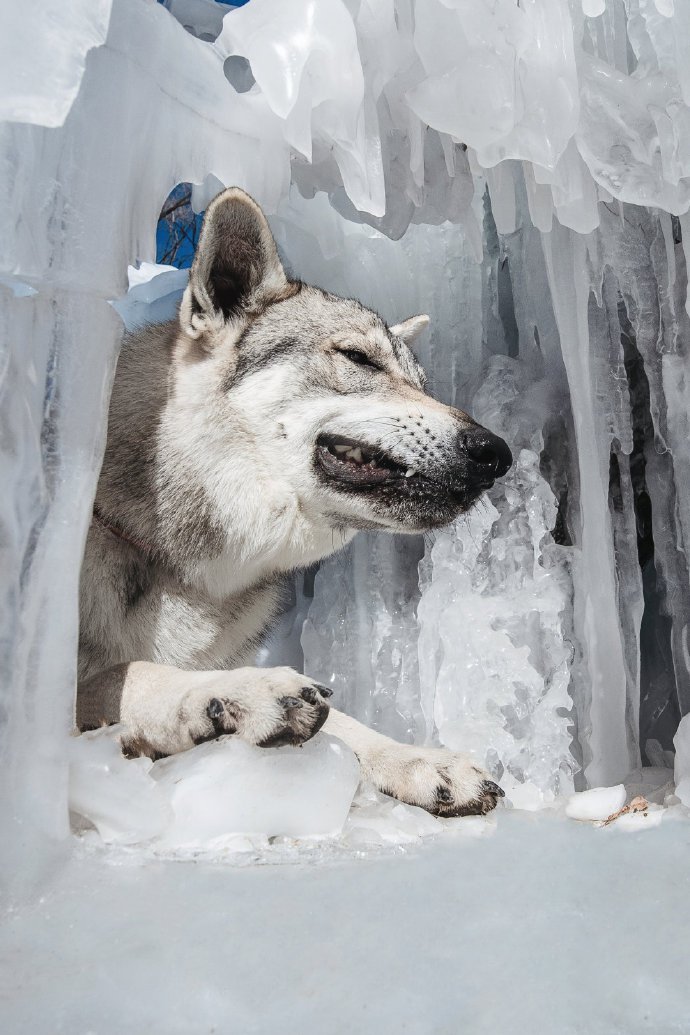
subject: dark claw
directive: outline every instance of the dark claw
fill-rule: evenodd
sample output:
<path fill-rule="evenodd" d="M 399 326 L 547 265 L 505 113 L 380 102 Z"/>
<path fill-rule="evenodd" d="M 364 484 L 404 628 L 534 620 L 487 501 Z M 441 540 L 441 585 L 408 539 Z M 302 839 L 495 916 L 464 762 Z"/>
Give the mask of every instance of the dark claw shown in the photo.
<path fill-rule="evenodd" d="M 317 683 L 316 686 L 321 695 L 326 698 L 330 698 L 333 694 L 333 691 L 330 687 Z"/>
<path fill-rule="evenodd" d="M 286 696 L 279 699 L 279 703 L 286 709 L 299 709 L 303 707 L 302 701 L 299 700 L 299 698 L 292 696 Z"/>
<path fill-rule="evenodd" d="M 302 688 L 301 692 L 301 696 L 304 700 L 313 705 L 317 703 L 318 697 L 317 691 L 312 687 L 307 686 Z"/>
<path fill-rule="evenodd" d="M 208 718 L 215 722 L 220 719 L 224 712 L 224 705 L 219 699 L 214 697 L 209 702 L 206 709 Z"/>
<path fill-rule="evenodd" d="M 484 781 L 482 787 L 482 792 L 494 795 L 499 798 L 505 797 L 505 793 L 503 789 L 493 781 Z"/>
<path fill-rule="evenodd" d="M 436 793 L 437 799 L 441 802 L 448 804 L 452 803 L 453 799 L 453 795 L 448 788 L 444 786 L 437 787 Z"/>
<path fill-rule="evenodd" d="M 228 723 L 225 709 L 223 701 L 215 697 L 210 699 L 206 707 L 206 714 L 212 725 L 212 731 L 208 731 L 192 738 L 195 744 L 201 744 L 227 733 L 235 732 L 231 723 Z"/>

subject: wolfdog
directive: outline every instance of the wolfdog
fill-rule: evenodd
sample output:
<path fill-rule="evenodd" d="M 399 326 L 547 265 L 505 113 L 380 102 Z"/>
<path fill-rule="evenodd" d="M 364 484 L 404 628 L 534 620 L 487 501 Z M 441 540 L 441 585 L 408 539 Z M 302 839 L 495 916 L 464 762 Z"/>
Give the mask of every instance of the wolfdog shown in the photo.
<path fill-rule="evenodd" d="M 358 757 L 363 775 L 381 791 L 444 817 L 488 812 L 503 791 L 471 759 L 445 749 L 399 744 L 329 706 L 330 689 L 291 669 L 252 667 L 256 649 L 280 609 L 289 575 L 345 546 L 361 528 L 411 534 L 438 528 L 468 509 L 513 463 L 508 445 L 462 412 L 438 402 L 425 393 L 425 376 L 408 345 L 429 320 L 418 315 L 389 328 L 373 310 L 287 277 L 263 211 L 244 191 L 233 187 L 219 194 L 208 207 L 177 321 L 146 328 L 125 338 L 114 379 L 105 454 L 82 566 L 77 724 L 83 729 L 121 721 L 123 753 L 158 758 L 231 733 L 257 746 L 300 745 L 322 728 L 346 742 Z"/>

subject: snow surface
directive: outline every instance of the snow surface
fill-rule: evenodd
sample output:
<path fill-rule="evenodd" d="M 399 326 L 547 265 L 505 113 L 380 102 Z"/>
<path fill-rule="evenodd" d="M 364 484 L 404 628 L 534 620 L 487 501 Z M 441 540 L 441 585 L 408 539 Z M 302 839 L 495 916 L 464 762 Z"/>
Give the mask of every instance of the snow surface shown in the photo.
<path fill-rule="evenodd" d="M 544 812 L 500 815 L 493 834 L 479 839 L 451 838 L 386 854 L 316 865 L 226 867 L 79 852 L 69 867 L 59 867 L 27 908 L 11 913 L 0 931 L 0 1016 L 3 1032 L 186 1035 L 192 1032 L 378 1035 L 382 1033 L 508 1035 L 684 1035 L 690 1028 L 686 946 L 690 943 L 690 823 L 668 821 L 650 832 L 629 833 L 572 822 Z"/>

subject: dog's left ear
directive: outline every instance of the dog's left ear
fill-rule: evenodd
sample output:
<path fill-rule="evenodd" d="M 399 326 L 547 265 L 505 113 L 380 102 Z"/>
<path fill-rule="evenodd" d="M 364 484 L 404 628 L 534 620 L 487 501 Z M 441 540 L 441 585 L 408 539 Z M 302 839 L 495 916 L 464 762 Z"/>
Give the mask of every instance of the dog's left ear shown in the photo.
<path fill-rule="evenodd" d="M 426 328 L 430 321 L 429 315 L 421 314 L 410 318 L 390 328 L 390 333 L 400 338 L 407 344 L 411 343 Z"/>
<path fill-rule="evenodd" d="M 194 260 L 180 309 L 180 322 L 183 330 L 192 338 L 197 338 L 206 330 L 239 315 L 252 304 L 264 303 L 284 291 L 287 281 L 268 223 L 259 205 L 243 189 L 232 187 L 217 195 L 206 211 Z"/>

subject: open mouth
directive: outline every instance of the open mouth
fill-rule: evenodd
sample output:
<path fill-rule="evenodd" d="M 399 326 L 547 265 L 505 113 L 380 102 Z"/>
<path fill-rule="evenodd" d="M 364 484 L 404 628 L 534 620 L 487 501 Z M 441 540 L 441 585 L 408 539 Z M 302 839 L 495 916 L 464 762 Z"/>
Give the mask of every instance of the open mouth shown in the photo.
<path fill-rule="evenodd" d="M 460 478 L 444 477 L 442 473 L 437 477 L 397 462 L 378 448 L 346 437 L 327 434 L 322 434 L 317 438 L 315 455 L 317 464 L 328 479 L 353 489 L 394 488 L 397 495 L 412 497 L 431 496 L 444 496 L 465 505 L 470 503 L 494 483 L 493 472 L 466 474 Z"/>
<path fill-rule="evenodd" d="M 422 477 L 413 469 L 397 463 L 379 450 L 356 441 L 343 437 L 323 434 L 318 437 L 316 447 L 316 458 L 323 471 L 332 479 L 363 488 L 377 486 L 392 482 L 405 483 Z"/>

